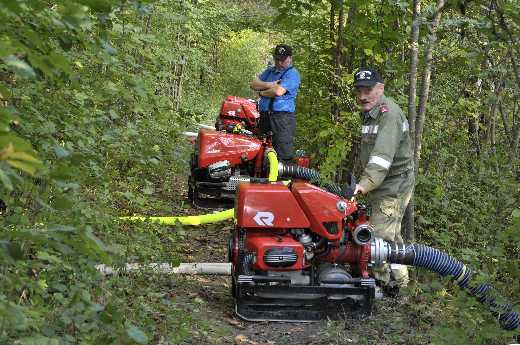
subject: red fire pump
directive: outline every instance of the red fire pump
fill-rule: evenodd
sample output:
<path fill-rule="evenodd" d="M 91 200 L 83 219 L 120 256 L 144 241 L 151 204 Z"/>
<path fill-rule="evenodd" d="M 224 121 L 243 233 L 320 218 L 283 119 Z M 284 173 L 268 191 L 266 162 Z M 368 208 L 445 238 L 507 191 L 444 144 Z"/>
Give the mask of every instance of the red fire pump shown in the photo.
<path fill-rule="evenodd" d="M 189 191 L 188 195 L 193 204 L 200 207 L 221 207 L 233 203 L 237 185 L 241 182 L 248 182 L 253 177 L 265 177 L 264 162 L 266 158 L 266 150 L 272 147 L 269 138 L 259 138 L 248 135 L 200 129 L 196 145 L 196 152 L 192 155 L 191 168 L 191 174 L 188 181 L 189 185 Z"/>
<path fill-rule="evenodd" d="M 189 187 L 188 196 L 192 203 L 200 207 L 224 207 L 233 205 L 237 185 L 242 182 L 246 182 L 256 178 L 265 178 L 268 174 L 266 153 L 272 149 L 271 139 L 269 135 L 256 135 L 256 129 L 260 115 L 256 109 L 256 104 L 252 101 L 240 97 L 228 96 L 222 104 L 215 126 L 216 130 L 206 129 L 200 129 L 198 135 L 194 152 L 191 158 L 191 172 L 188 182 Z M 297 164 L 308 167 L 309 162 L 307 157 L 299 157 Z"/>
<path fill-rule="evenodd" d="M 227 96 L 225 100 L 223 101 L 216 121 L 215 128 L 218 130 L 224 130 L 236 125 L 239 124 L 245 129 L 252 132 L 256 129 L 260 115 L 257 109 L 256 104 L 253 100 L 251 100 L 235 96 Z"/>
<path fill-rule="evenodd" d="M 228 96 L 222 103 L 215 125 L 216 130 L 204 129 L 199 130 L 194 153 L 191 158 L 191 172 L 188 182 L 189 187 L 188 196 L 193 204 L 200 207 L 222 207 L 232 205 L 237 185 L 241 182 L 249 181 L 250 177 L 264 177 L 263 168 L 266 149 L 271 147 L 270 139 L 266 137 L 259 137 L 254 134 L 260 115 L 256 108 L 256 102 L 235 96 Z"/>
<path fill-rule="evenodd" d="M 489 308 L 493 315 L 497 317 L 501 327 L 507 330 L 516 330 L 520 325 L 520 313 L 515 311 L 511 303 L 504 303 L 490 284 L 474 280 L 472 269 L 448 254 L 426 245 L 389 242 L 374 236 L 372 226 L 368 223 L 367 207 L 352 199 L 356 179 L 351 176 L 349 185 L 342 189 L 329 187 L 330 192 L 305 182 L 281 183 L 250 183 L 240 184 L 235 207 L 236 226 L 230 236 L 228 252 L 232 268 L 232 292 L 234 297 L 236 314 L 245 320 L 299 321 L 320 319 L 326 317 L 337 318 L 347 311 L 362 308 L 361 313 L 371 313 L 376 293 L 376 282 L 369 274 L 368 265 L 379 265 L 384 263 L 406 265 L 425 268 L 444 276 L 451 276 L 456 284 Z M 316 177 L 317 173 L 296 166 L 288 169 L 282 167 L 282 172 L 298 178 Z"/>
<path fill-rule="evenodd" d="M 314 320 L 329 316 L 337 316 L 342 310 L 355 304 L 370 312 L 375 296 L 375 280 L 369 276 L 368 267 L 371 256 L 372 229 L 367 220 L 366 207 L 305 182 L 295 182 L 287 186 L 283 183 L 269 184 L 240 184 L 235 210 L 236 226 L 229 240 L 229 258 L 233 266 L 232 281 L 236 314 L 247 320 Z"/>

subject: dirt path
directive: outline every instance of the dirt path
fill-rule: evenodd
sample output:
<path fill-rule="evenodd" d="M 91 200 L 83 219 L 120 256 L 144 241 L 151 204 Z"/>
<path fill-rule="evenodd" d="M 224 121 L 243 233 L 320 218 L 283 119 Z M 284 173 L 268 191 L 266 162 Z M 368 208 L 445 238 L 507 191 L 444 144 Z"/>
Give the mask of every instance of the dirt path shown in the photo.
<path fill-rule="evenodd" d="M 407 298 L 396 300 L 381 300 L 377 302 L 374 314 L 370 317 L 363 319 L 352 318 L 341 321 L 324 321 L 308 323 L 254 322 L 242 321 L 233 314 L 233 300 L 231 294 L 230 278 L 219 276 L 176 276 L 175 280 L 183 291 L 179 294 L 186 296 L 183 303 L 192 303 L 200 305 L 201 315 L 218 328 L 227 330 L 228 334 L 217 339 L 194 340 L 193 344 L 205 344 L 205 341 L 220 344 L 303 344 L 307 345 L 334 344 L 412 344 L 413 333 L 410 333 L 410 325 L 418 324 L 412 320 L 414 313 L 407 316 L 402 311 L 411 309 Z M 221 227 L 212 229 L 204 228 L 197 232 L 192 233 L 191 244 L 188 240 L 183 246 L 183 261 L 196 262 L 226 262 L 226 252 L 227 234 L 231 225 L 227 224 Z"/>
<path fill-rule="evenodd" d="M 196 305 L 197 308 L 187 309 L 196 313 L 196 317 L 204 318 L 218 332 L 202 334 L 195 332 L 190 344 L 254 344 L 258 345 L 289 344 L 304 344 L 308 345 L 321 344 L 402 344 L 424 343 L 423 334 L 419 329 L 418 316 L 411 306 L 408 298 L 384 300 L 377 301 L 374 314 L 370 317 L 362 319 L 348 319 L 340 321 L 323 320 L 319 322 L 305 323 L 259 322 L 246 322 L 236 317 L 233 312 L 233 302 L 230 289 L 230 277 L 200 276 L 174 276 L 178 297 L 176 302 L 181 305 Z M 227 262 L 227 244 L 228 236 L 233 227 L 232 221 L 220 224 L 204 226 L 199 228 L 187 228 L 182 230 L 186 234 L 177 254 L 183 262 Z M 186 214 L 200 214 L 207 211 L 192 209 L 180 209 L 177 211 Z M 179 179 L 179 190 L 181 197 L 186 198 L 184 182 Z"/>

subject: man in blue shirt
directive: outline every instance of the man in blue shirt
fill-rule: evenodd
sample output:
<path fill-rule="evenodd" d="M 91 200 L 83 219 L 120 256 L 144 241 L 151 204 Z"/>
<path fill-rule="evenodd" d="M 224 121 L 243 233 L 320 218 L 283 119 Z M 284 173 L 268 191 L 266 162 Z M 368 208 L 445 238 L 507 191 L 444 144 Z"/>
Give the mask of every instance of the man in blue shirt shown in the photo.
<path fill-rule="evenodd" d="M 256 79 L 251 82 L 251 88 L 258 92 L 260 96 L 259 108 L 261 116 L 259 123 L 259 129 L 261 133 L 272 132 L 272 136 L 273 146 L 278 156 L 278 159 L 283 162 L 291 162 L 294 154 L 294 134 L 296 126 L 295 111 L 295 102 L 300 83 L 300 77 L 298 72 L 292 65 L 292 48 L 287 45 L 284 44 L 276 46 L 273 54 L 275 65 L 264 70 Z"/>

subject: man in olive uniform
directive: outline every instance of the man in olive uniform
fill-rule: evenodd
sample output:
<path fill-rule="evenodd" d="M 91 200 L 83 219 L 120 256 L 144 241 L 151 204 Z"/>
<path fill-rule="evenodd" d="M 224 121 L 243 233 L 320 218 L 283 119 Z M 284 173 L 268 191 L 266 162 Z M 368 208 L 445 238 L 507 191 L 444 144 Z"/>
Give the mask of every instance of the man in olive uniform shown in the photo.
<path fill-rule="evenodd" d="M 376 236 L 388 241 L 403 243 L 401 232 L 401 222 L 406 208 L 411 198 L 414 186 L 413 155 L 409 133 L 409 127 L 407 119 L 403 112 L 395 102 L 384 95 L 384 86 L 383 81 L 377 71 L 371 68 L 362 68 L 354 74 L 354 83 L 356 100 L 361 109 L 362 115 L 362 135 L 360 151 L 361 164 L 364 170 L 359 182 L 356 186 L 355 194 L 359 193 L 367 194 L 367 200 L 372 209 L 370 220 L 374 227 Z M 374 277 L 386 287 L 405 287 L 408 283 L 408 272 L 406 266 L 393 264 L 373 268 Z"/>

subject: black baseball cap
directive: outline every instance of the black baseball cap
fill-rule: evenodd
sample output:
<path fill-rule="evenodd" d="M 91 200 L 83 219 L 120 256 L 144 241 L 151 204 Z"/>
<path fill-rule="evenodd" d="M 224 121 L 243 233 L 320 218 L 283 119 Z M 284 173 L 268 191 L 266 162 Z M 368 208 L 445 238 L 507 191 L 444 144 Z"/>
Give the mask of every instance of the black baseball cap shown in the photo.
<path fill-rule="evenodd" d="M 290 46 L 283 44 L 279 45 L 277 45 L 274 50 L 273 55 L 275 59 L 284 59 L 288 56 L 292 56 L 292 49 Z"/>
<path fill-rule="evenodd" d="M 382 79 L 378 72 L 374 69 L 370 67 L 363 67 L 358 70 L 354 75 L 354 87 L 371 87 L 379 83 L 383 83 Z"/>

